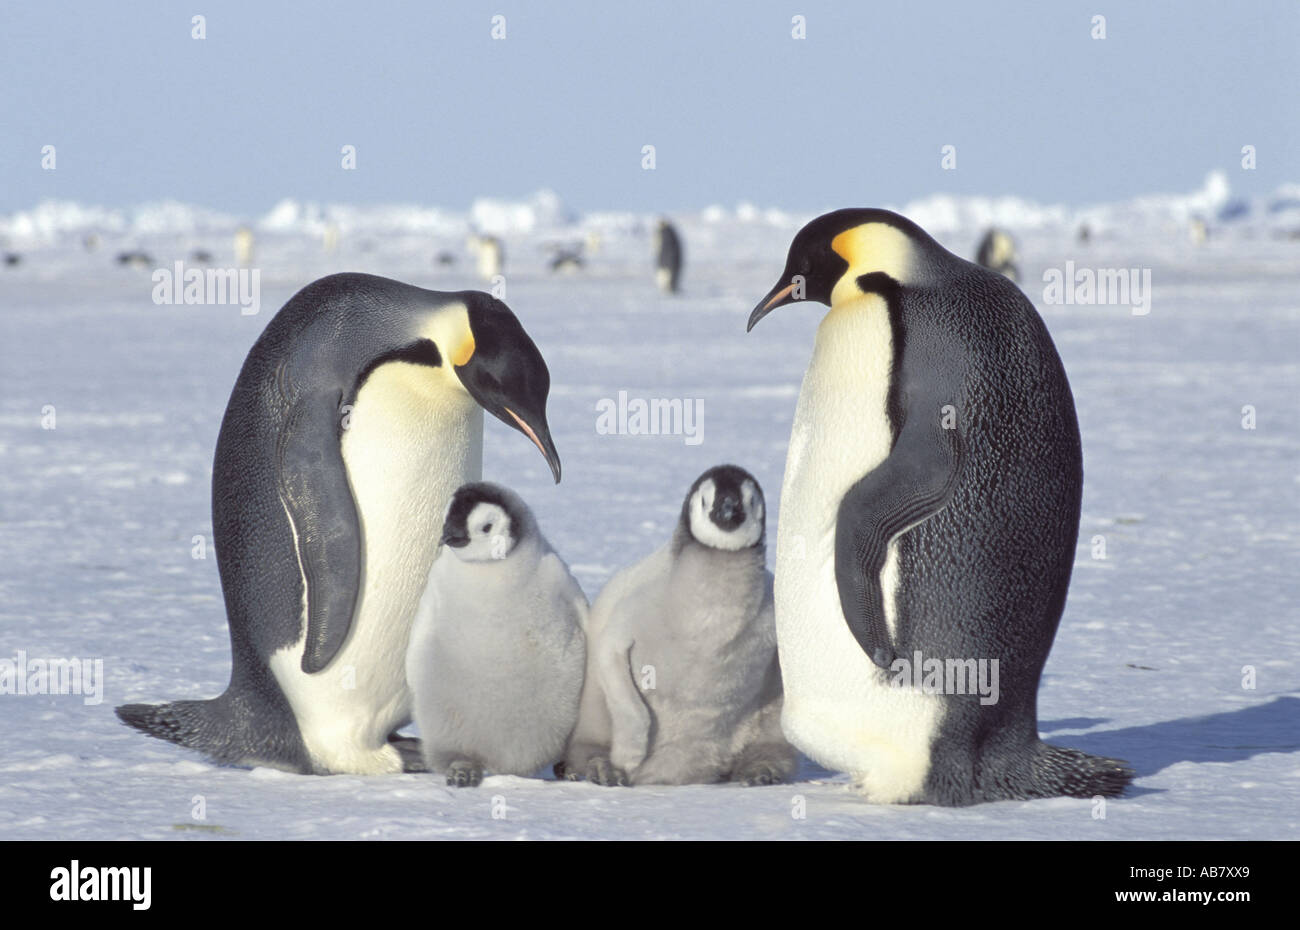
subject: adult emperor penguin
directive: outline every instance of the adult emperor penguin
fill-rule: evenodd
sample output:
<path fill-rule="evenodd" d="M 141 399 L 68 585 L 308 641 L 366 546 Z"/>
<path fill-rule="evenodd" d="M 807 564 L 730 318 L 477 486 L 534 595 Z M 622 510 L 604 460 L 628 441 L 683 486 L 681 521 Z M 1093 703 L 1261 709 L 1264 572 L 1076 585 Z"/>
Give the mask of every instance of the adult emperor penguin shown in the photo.
<path fill-rule="evenodd" d="M 385 773 L 419 766 L 418 747 L 388 738 L 411 717 L 404 665 L 411 624 L 437 548 L 445 506 L 457 486 L 480 477 L 483 410 L 525 434 L 543 452 L 558 483 L 561 466 L 545 418 L 550 373 L 536 347 L 507 306 L 480 291 L 436 292 L 365 274 L 337 274 L 307 285 L 278 312 L 252 347 L 235 385 L 218 436 L 213 475 L 213 527 L 232 644 L 232 675 L 227 691 L 213 700 L 118 707 L 120 719 L 155 736 L 192 747 L 223 763 L 268 765 L 305 773 Z"/>
<path fill-rule="evenodd" d="M 1036 700 L 1039 679 L 1064 607 L 1076 544 L 1082 481 L 1081 448 L 1073 398 L 1060 360 L 1043 322 L 1025 296 L 1006 278 L 952 255 L 912 222 L 887 210 L 846 208 L 814 219 L 795 236 L 781 280 L 750 314 L 749 329 L 775 308 L 803 299 L 827 304 L 797 404 L 781 500 L 776 563 L 776 622 L 785 693 L 782 727 L 794 745 L 824 765 L 853 774 L 856 786 L 872 801 L 963 805 L 999 799 L 1119 794 L 1133 775 L 1121 762 L 1043 743 L 1037 733 Z M 971 678 L 983 670 L 1001 682 L 996 694 L 979 689 Z M 942 667 L 941 692 L 934 693 L 934 660 Z"/>
<path fill-rule="evenodd" d="M 680 237 L 673 224 L 666 219 L 661 219 L 657 225 L 655 235 L 656 267 L 656 282 L 660 290 L 665 293 L 676 293 L 679 287 L 683 257 Z"/>
<path fill-rule="evenodd" d="M 599 784 L 677 784 L 734 781 L 749 785 L 778 783 L 790 777 L 796 766 L 795 752 L 781 733 L 781 675 L 777 660 L 771 577 L 765 566 L 765 500 L 756 479 L 742 468 L 725 464 L 711 468 L 692 483 L 671 540 L 657 552 L 615 576 L 596 599 L 588 629 L 588 667 L 578 724 L 564 766 L 567 777 L 586 777 Z"/>
<path fill-rule="evenodd" d="M 425 760 L 431 772 L 446 773 L 447 783 L 458 787 L 478 785 L 485 770 L 498 774 L 530 775 L 561 758 L 576 723 L 586 657 L 584 628 L 588 611 L 587 599 L 565 564 L 543 536 L 531 511 L 519 496 L 501 485 L 478 481 L 462 486 L 452 496 L 441 537 L 444 548 L 435 560 L 413 625 L 406 667 Z"/>
<path fill-rule="evenodd" d="M 1003 230 L 994 227 L 987 230 L 977 249 L 976 261 L 979 265 L 997 272 L 1016 282 L 1019 276 L 1015 243 L 1011 236 Z"/>
<path fill-rule="evenodd" d="M 499 238 L 492 236 L 483 236 L 475 234 L 470 237 L 469 244 L 471 252 L 475 255 L 476 259 L 477 272 L 482 279 L 490 281 L 495 277 L 502 274 L 504 270 L 505 254 L 503 244 Z"/>

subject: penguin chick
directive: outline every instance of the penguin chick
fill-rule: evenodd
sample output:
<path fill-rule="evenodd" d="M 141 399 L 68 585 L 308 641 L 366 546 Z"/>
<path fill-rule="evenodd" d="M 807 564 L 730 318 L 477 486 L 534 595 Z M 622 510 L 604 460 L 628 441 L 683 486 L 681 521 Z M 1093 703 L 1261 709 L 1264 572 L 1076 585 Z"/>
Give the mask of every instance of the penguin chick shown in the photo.
<path fill-rule="evenodd" d="M 757 481 L 740 467 L 722 464 L 707 471 L 692 484 L 671 540 L 657 552 L 614 576 L 593 605 L 589 628 L 589 660 L 578 726 L 564 764 L 568 778 L 586 777 L 600 784 L 678 784 L 735 781 L 748 785 L 780 783 L 794 773 L 797 757 L 780 730 L 782 692 L 775 633 L 772 574 L 765 569 L 765 501 Z"/>
<path fill-rule="evenodd" d="M 485 770 L 499 774 L 529 775 L 561 758 L 576 721 L 585 665 L 587 600 L 562 559 L 552 549 L 524 501 L 510 489 L 492 483 L 476 482 L 463 485 L 451 497 L 441 537 L 442 549 L 433 564 L 414 621 L 405 667 L 428 770 L 446 774 L 449 786 L 479 785 Z"/>

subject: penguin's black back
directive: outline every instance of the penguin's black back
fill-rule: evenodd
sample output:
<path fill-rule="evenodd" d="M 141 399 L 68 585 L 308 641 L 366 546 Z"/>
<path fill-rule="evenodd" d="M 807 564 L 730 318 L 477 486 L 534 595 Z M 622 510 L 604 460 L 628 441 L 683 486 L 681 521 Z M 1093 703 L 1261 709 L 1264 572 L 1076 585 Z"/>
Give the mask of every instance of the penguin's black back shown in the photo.
<path fill-rule="evenodd" d="M 1063 610 L 1076 547 L 1082 488 L 1082 452 L 1076 412 L 1063 366 L 1042 319 L 1016 286 L 999 275 L 957 259 L 951 272 L 927 287 L 898 289 L 890 298 L 896 343 L 895 384 L 897 400 L 890 416 L 942 417 L 942 406 L 951 403 L 962 461 L 950 501 L 943 509 L 899 538 L 898 641 L 928 658 L 998 659 L 1000 696 L 996 705 L 979 705 L 979 695 L 949 695 L 926 789 L 940 803 L 970 803 L 1002 797 L 1039 796 L 1021 784 L 1043 751 L 1036 731 L 1036 691 Z M 907 399 L 924 397 L 935 409 L 908 409 Z"/>

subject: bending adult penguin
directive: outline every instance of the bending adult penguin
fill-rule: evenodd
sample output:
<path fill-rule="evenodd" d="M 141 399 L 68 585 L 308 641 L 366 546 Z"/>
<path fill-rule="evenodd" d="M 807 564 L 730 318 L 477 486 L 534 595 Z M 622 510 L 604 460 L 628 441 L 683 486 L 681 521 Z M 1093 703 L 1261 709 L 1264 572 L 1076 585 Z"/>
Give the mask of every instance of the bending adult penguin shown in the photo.
<path fill-rule="evenodd" d="M 797 404 L 781 500 L 775 575 L 776 623 L 785 691 L 783 730 L 794 745 L 824 765 L 853 774 L 857 786 L 871 801 L 963 805 L 1000 799 L 1119 794 L 1133 775 L 1121 762 L 1045 744 L 1037 733 L 1036 700 L 1039 679 L 1063 610 L 1076 546 L 1082 483 L 1081 447 L 1072 394 L 1055 347 L 1034 307 L 1008 279 L 949 253 L 910 220 L 881 209 L 845 209 L 813 219 L 793 239 L 783 277 L 750 314 L 749 329 L 774 309 L 801 299 L 827 304 Z M 982 668 L 998 676 L 999 694 L 982 694 L 968 677 Z M 940 689 L 912 686 L 936 659 L 941 664 Z"/>
<path fill-rule="evenodd" d="M 457 486 L 480 477 L 483 410 L 525 434 L 542 451 L 558 483 L 561 467 L 545 418 L 550 375 L 542 356 L 508 307 L 480 291 L 435 292 L 368 274 L 337 274 L 307 285 L 276 314 L 254 345 L 235 384 L 218 437 L 213 476 L 213 526 L 232 644 L 232 675 L 227 691 L 213 700 L 118 707 L 120 719 L 152 735 L 199 750 L 219 762 L 323 773 L 383 773 L 421 767 L 418 746 L 388 738 L 412 717 L 403 664 L 411 626 L 436 551 L 446 504 Z"/>
<path fill-rule="evenodd" d="M 459 787 L 479 785 L 485 770 L 497 774 L 529 775 L 561 758 L 576 723 L 586 658 L 584 627 L 588 612 L 587 599 L 566 565 L 542 534 L 532 511 L 516 493 L 495 483 L 477 482 L 460 487 L 451 499 L 442 533 L 443 548 L 433 564 L 412 630 L 406 665 L 425 760 L 431 771 L 446 774 L 447 784 Z"/>
<path fill-rule="evenodd" d="M 578 723 L 564 764 L 565 777 L 586 777 L 600 785 L 677 784 L 735 781 L 749 786 L 784 782 L 796 769 L 796 756 L 780 730 L 782 693 L 773 619 L 772 576 L 765 568 L 765 502 L 757 481 L 740 467 L 720 464 L 698 477 L 686 495 L 672 540 L 656 552 L 614 576 L 596 600 L 588 627 L 588 666 Z"/>

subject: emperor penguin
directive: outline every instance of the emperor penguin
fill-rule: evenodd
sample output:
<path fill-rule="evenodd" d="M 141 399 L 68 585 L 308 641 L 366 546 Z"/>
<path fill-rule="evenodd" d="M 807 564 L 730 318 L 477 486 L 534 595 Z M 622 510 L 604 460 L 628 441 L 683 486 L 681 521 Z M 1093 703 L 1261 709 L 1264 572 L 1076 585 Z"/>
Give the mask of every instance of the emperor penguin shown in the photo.
<path fill-rule="evenodd" d="M 479 482 L 464 485 L 453 494 L 442 530 L 440 555 L 433 562 L 412 630 L 405 664 L 424 756 L 429 771 L 446 774 L 447 784 L 459 787 L 478 785 L 485 770 L 497 774 L 530 775 L 560 759 L 576 723 L 586 657 L 585 633 L 588 603 L 579 585 L 540 531 L 533 513 L 516 493 L 495 483 Z"/>
<path fill-rule="evenodd" d="M 656 267 L 656 281 L 660 290 L 665 293 L 678 293 L 683 257 L 682 246 L 679 234 L 671 222 L 666 219 L 660 219 L 657 225 L 655 235 Z"/>
<path fill-rule="evenodd" d="M 554 247 L 548 265 L 549 269 L 554 273 L 571 274 L 581 271 L 584 266 L 584 262 L 581 243 L 574 245 L 559 245 Z"/>
<path fill-rule="evenodd" d="M 389 736 L 412 719 L 404 662 L 412 622 L 435 556 L 446 504 L 457 487 L 481 477 L 483 410 L 526 435 L 542 451 L 558 483 L 561 465 L 545 419 L 550 374 L 538 349 L 508 307 L 480 291 L 434 292 L 380 277 L 352 273 L 327 276 L 303 288 L 275 315 L 252 348 L 235 384 L 218 437 L 213 472 L 213 529 L 231 636 L 233 673 L 227 690 L 216 699 L 118 707 L 119 718 L 149 734 L 193 748 L 222 763 L 271 766 L 304 773 L 391 773 L 421 766 L 418 747 Z"/>
<path fill-rule="evenodd" d="M 980 265 L 1003 275 L 1013 281 L 1018 281 L 1019 271 L 1016 264 L 1017 256 L 1014 240 L 1003 230 L 995 227 L 987 230 L 978 247 L 976 261 Z"/>
<path fill-rule="evenodd" d="M 588 627 L 588 665 L 579 720 L 564 766 L 565 775 L 606 785 L 735 782 L 751 785 L 779 783 L 795 772 L 796 756 L 780 729 L 782 693 L 773 610 L 772 576 L 765 566 L 765 503 L 759 483 L 746 471 L 730 464 L 706 470 L 691 486 L 671 540 L 652 555 L 615 575 L 597 598 Z"/>
<path fill-rule="evenodd" d="M 1036 701 L 1039 679 L 1064 608 L 1077 540 L 1082 482 L 1081 444 L 1071 389 L 1047 328 L 1027 298 L 1007 278 L 949 253 L 913 222 L 883 209 L 844 209 L 818 217 L 796 233 L 781 279 L 748 318 L 750 329 L 774 309 L 803 299 L 827 305 L 798 398 L 784 478 L 776 555 L 775 616 L 785 694 L 782 729 L 795 746 L 828 768 L 849 772 L 869 801 L 959 806 L 1002 799 L 1119 794 L 1134 775 L 1119 761 L 1042 743 L 1037 732 Z"/>
<path fill-rule="evenodd" d="M 505 259 L 504 246 L 499 238 L 491 236 L 472 235 L 469 242 L 471 252 L 475 255 L 477 272 L 482 279 L 489 281 L 503 273 Z"/>
<path fill-rule="evenodd" d="M 241 267 L 248 267 L 252 265 L 254 258 L 254 246 L 255 238 L 252 229 L 244 224 L 236 229 L 233 240 L 236 264 Z"/>

